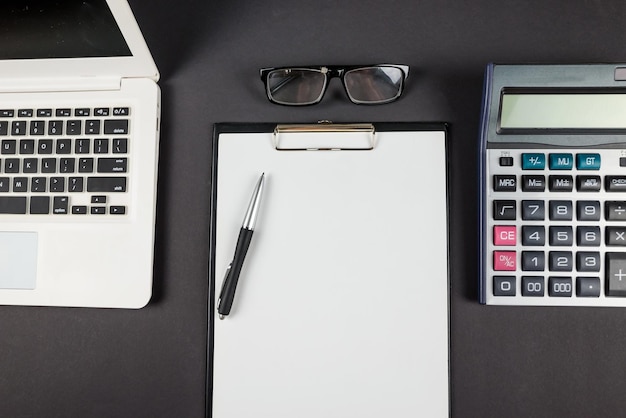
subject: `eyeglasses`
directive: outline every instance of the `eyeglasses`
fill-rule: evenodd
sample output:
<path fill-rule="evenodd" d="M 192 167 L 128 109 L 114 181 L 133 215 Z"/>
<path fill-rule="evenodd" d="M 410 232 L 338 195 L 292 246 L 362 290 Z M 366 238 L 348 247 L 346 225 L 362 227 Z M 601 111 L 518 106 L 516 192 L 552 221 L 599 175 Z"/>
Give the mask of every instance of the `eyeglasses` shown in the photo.
<path fill-rule="evenodd" d="M 409 70 L 409 66 L 403 65 L 383 64 L 379 65 L 340 67 L 336 66 L 263 68 L 259 73 L 264 83 L 268 99 L 272 102 L 278 104 L 296 106 L 313 105 L 321 101 L 327 88 L 329 80 L 334 77 L 339 77 L 350 100 L 356 104 L 381 104 L 394 101 L 401 95 Z"/>

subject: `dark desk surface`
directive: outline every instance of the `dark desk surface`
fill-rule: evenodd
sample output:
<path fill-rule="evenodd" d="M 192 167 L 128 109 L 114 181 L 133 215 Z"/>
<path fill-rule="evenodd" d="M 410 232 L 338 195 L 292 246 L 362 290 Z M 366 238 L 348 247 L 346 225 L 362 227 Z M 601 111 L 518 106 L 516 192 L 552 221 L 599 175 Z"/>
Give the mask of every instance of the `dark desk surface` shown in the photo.
<path fill-rule="evenodd" d="M 163 107 L 154 298 L 146 308 L 137 311 L 87 309 L 0 307 L 0 417 L 202 417 L 204 413 L 209 184 L 209 137 L 214 122 L 308 122 L 324 119 L 339 121 L 450 121 L 450 268 L 451 404 L 454 417 L 622 416 L 626 402 L 622 393 L 626 378 L 626 309 L 485 307 L 477 304 L 477 138 L 484 65 L 491 61 L 511 63 L 626 62 L 626 1 L 596 0 L 566 2 L 481 0 L 469 2 L 432 0 L 354 1 L 323 0 L 312 2 L 213 0 L 130 0 L 161 74 Z M 257 73 L 260 67 L 299 64 L 347 64 L 382 62 L 410 64 L 411 71 L 404 97 L 395 103 L 372 108 L 350 104 L 336 80 L 321 105 L 304 108 L 280 107 L 267 102 Z"/>

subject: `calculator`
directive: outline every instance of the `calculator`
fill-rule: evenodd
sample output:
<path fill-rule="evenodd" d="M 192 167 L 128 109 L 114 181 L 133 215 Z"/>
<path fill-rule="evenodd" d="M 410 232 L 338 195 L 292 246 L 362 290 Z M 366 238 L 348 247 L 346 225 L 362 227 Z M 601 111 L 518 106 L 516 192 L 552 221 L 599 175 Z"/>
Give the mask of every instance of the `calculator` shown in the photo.
<path fill-rule="evenodd" d="M 480 248 L 479 299 L 482 304 L 497 305 L 576 306 L 626 306 L 626 65 L 591 64 L 583 65 L 506 65 L 490 64 L 486 68 L 480 132 Z"/>

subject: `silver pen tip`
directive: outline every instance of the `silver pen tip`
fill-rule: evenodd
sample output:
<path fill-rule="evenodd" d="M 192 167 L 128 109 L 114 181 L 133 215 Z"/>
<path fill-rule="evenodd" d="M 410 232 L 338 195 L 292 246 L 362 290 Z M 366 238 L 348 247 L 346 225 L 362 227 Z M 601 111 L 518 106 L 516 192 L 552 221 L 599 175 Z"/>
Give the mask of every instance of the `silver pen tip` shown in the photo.
<path fill-rule="evenodd" d="M 250 202 L 243 221 L 242 227 L 250 230 L 254 230 L 255 225 L 258 214 L 259 206 L 264 186 L 264 180 L 265 173 L 263 172 L 258 181 L 253 192 Z"/>
<path fill-rule="evenodd" d="M 220 320 L 222 320 L 226 317 L 225 316 L 220 314 L 219 317 Z"/>

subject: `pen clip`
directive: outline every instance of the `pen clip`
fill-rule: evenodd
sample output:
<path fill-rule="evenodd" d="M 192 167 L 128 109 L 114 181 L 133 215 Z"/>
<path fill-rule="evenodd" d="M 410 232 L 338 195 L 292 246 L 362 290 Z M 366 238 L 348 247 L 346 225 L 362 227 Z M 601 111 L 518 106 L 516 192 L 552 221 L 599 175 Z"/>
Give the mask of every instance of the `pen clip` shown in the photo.
<path fill-rule="evenodd" d="M 220 293 L 217 303 L 219 310 L 219 305 L 224 293 L 226 286 L 229 274 L 230 271 L 232 266 L 232 261 L 227 267 L 224 276 Z"/>

